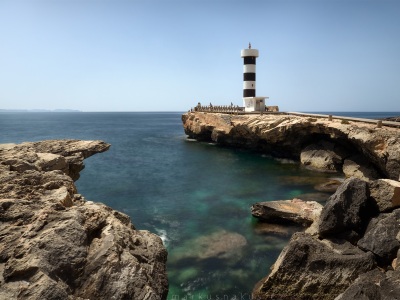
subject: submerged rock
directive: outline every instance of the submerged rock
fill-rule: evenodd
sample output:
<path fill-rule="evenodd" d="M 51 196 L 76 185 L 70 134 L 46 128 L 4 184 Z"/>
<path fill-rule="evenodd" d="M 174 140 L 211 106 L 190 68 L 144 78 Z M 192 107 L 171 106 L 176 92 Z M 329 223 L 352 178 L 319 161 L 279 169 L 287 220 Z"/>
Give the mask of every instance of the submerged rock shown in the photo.
<path fill-rule="evenodd" d="M 342 181 L 335 179 L 330 179 L 329 181 L 319 184 L 315 186 L 314 187 L 315 190 L 323 192 L 329 192 L 333 193 L 336 192 L 337 188 L 342 184 Z"/>
<path fill-rule="evenodd" d="M 304 228 L 300 226 L 283 224 L 277 224 L 262 222 L 258 222 L 254 225 L 254 229 L 255 233 L 262 235 L 272 235 L 286 237 L 290 237 L 293 233 L 304 230 Z"/>
<path fill-rule="evenodd" d="M 239 233 L 226 231 L 221 229 L 207 235 L 201 236 L 192 240 L 187 241 L 182 247 L 174 251 L 176 256 L 171 261 L 175 260 L 192 259 L 202 260 L 211 259 L 233 259 L 235 260 L 240 258 L 240 251 L 247 245 L 247 241 L 245 237 Z"/>
<path fill-rule="evenodd" d="M 79 178 L 79 171 L 83 169 L 83 159 L 96 153 L 106 151 L 110 145 L 100 141 L 56 140 L 22 144 L 0 148 L 0 165 L 2 169 L 0 179 L 0 299 L 77 299 L 167 299 L 168 285 L 165 266 L 167 253 L 160 238 L 152 233 L 135 229 L 127 215 L 118 212 L 102 204 L 85 201 L 82 196 L 78 194 L 73 179 Z"/>

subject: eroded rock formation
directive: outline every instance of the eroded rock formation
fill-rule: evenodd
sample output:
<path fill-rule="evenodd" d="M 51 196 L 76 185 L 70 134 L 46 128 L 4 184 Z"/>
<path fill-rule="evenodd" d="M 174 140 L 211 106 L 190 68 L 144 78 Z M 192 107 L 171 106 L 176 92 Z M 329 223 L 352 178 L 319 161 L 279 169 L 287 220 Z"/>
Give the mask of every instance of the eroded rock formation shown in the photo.
<path fill-rule="evenodd" d="M 245 115 L 233 115 L 216 113 L 188 112 L 183 115 L 182 119 L 185 132 L 190 138 L 194 138 L 200 141 L 212 141 L 223 145 L 245 147 L 271 154 L 277 157 L 290 158 L 299 160 L 302 152 L 313 144 L 324 145 L 329 145 L 327 153 L 331 149 L 333 154 L 331 163 L 327 168 L 340 170 L 343 168 L 344 160 L 353 157 L 357 157 L 357 161 L 353 159 L 346 164 L 353 167 L 347 170 L 351 176 L 365 173 L 373 177 L 368 179 L 372 180 L 383 178 L 398 180 L 400 172 L 400 131 L 395 128 L 384 127 L 379 129 L 375 124 L 357 123 L 349 121 L 344 122 L 338 119 L 330 121 L 326 118 L 313 118 L 283 114 Z M 368 162 L 369 166 L 363 166 L 362 170 L 355 165 L 359 158 L 364 159 Z M 325 158 L 320 157 L 321 152 L 314 151 L 322 162 Z M 371 173 L 364 168 L 372 168 Z M 345 156 L 337 156 L 341 153 Z M 340 152 L 335 150 L 340 148 Z"/>
<path fill-rule="evenodd" d="M 166 299 L 168 288 L 165 263 L 168 255 L 159 237 L 147 231 L 136 230 L 128 216 L 99 203 L 88 201 L 78 194 L 74 183 L 83 167 L 83 160 L 91 155 L 108 150 L 110 145 L 100 141 L 54 140 L 0 147 L 0 299 Z"/>

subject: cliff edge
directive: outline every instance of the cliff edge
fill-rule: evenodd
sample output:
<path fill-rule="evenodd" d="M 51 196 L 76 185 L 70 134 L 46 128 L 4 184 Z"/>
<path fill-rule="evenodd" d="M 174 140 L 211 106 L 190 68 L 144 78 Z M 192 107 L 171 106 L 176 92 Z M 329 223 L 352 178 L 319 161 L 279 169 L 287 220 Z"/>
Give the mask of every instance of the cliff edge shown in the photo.
<path fill-rule="evenodd" d="M 400 137 L 399 130 L 395 128 L 378 128 L 375 124 L 359 123 L 337 119 L 330 121 L 326 118 L 298 116 L 286 114 L 240 115 L 216 113 L 189 112 L 182 115 L 182 121 L 185 132 L 189 137 L 202 141 L 211 141 L 222 145 L 254 149 L 278 157 L 300 160 L 302 155 L 311 154 L 313 162 L 330 160 L 332 165 L 321 167 L 341 171 L 347 171 L 349 177 L 361 175 L 368 179 L 388 178 L 398 180 L 400 173 Z M 304 158 L 305 165 L 307 165 L 306 158 Z M 319 169 L 319 166 L 310 165 Z"/>
<path fill-rule="evenodd" d="M 160 238 L 148 231 L 136 230 L 129 217 L 102 204 L 86 200 L 78 194 L 74 183 L 83 167 L 83 160 L 91 155 L 109 150 L 110 145 L 100 141 L 57 140 L 28 143 L 0 145 L 0 299 L 166 299 L 168 291 L 168 283 L 166 273 L 166 264 L 167 252 Z"/>

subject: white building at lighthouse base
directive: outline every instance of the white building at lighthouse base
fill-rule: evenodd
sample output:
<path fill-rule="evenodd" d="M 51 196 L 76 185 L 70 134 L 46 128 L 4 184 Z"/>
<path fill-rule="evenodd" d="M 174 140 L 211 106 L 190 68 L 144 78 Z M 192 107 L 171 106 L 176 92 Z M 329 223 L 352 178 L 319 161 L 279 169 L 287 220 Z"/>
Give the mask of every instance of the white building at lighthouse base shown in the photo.
<path fill-rule="evenodd" d="M 269 98 L 267 97 L 244 97 L 243 100 L 243 105 L 246 113 L 247 112 L 251 112 L 258 111 L 262 112 L 265 111 L 265 100 Z"/>

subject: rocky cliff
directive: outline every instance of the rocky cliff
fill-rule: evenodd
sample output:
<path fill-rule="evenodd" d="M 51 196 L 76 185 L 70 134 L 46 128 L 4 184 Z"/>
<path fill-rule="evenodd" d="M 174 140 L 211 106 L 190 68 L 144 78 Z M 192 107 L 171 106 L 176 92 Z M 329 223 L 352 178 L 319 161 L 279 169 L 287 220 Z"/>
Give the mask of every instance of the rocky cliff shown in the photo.
<path fill-rule="evenodd" d="M 55 140 L 15 145 L 0 145 L 0 299 L 166 299 L 168 288 L 166 272 L 166 263 L 167 253 L 160 238 L 148 231 L 136 230 L 128 216 L 99 203 L 88 201 L 78 194 L 74 183 L 83 167 L 83 160 L 91 155 L 108 150 L 110 145 L 100 141 Z"/>
<path fill-rule="evenodd" d="M 258 300 L 275 299 L 299 300 L 320 299 L 344 300 L 351 299 L 400 299 L 400 289 L 398 283 L 400 279 L 400 186 L 399 178 L 400 168 L 400 130 L 395 128 L 378 128 L 377 125 L 323 118 L 315 118 L 280 114 L 276 115 L 233 115 L 197 112 L 184 114 L 182 119 L 186 133 L 189 137 L 204 141 L 212 141 L 223 145 L 245 147 L 280 157 L 288 157 L 297 159 L 307 167 L 330 172 L 343 171 L 348 177 L 330 198 L 322 209 L 309 206 L 313 203 L 301 203 L 300 200 L 253 204 L 252 214 L 264 221 L 288 220 L 311 226 L 304 232 L 294 234 L 289 243 L 283 250 L 268 275 L 257 284 L 253 291 L 252 299 Z"/>
<path fill-rule="evenodd" d="M 349 177 L 354 176 L 369 180 L 382 178 L 399 179 L 400 169 L 400 134 L 398 129 L 385 127 L 380 129 L 375 124 L 359 123 L 337 119 L 330 121 L 326 118 L 317 118 L 284 114 L 242 115 L 196 112 L 189 112 L 182 115 L 182 119 L 185 132 L 189 137 L 202 141 L 212 141 L 222 145 L 249 148 L 276 156 L 301 160 L 304 164 L 314 168 L 336 171 L 344 171 Z"/>

